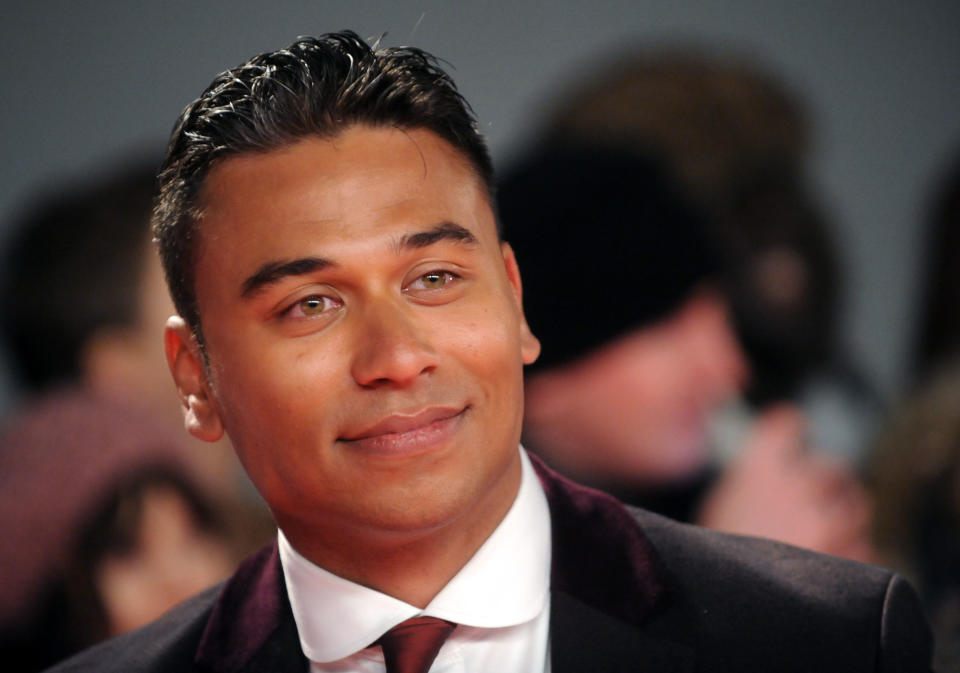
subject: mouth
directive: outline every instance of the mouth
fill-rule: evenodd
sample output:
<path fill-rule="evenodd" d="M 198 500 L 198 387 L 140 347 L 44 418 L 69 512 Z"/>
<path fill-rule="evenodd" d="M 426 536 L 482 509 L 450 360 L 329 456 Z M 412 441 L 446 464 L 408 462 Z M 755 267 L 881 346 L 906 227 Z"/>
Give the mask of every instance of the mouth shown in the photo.
<path fill-rule="evenodd" d="M 441 446 L 454 432 L 459 423 L 470 407 L 466 406 L 461 408 L 441 407 L 433 407 L 411 414 L 394 414 L 362 430 L 339 438 L 349 448 L 371 454 L 385 456 L 408 456 L 422 453 Z"/>

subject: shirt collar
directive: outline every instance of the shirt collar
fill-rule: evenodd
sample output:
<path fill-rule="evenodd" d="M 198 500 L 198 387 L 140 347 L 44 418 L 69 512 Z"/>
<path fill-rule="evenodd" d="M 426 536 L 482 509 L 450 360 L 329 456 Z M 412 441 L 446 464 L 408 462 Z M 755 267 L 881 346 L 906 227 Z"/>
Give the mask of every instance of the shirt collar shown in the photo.
<path fill-rule="evenodd" d="M 423 610 L 375 590 L 350 582 L 315 565 L 299 554 L 280 531 L 278 535 L 280 557 L 289 597 L 304 653 L 312 661 L 327 662 L 341 659 L 371 644 L 389 628 L 413 616 L 428 615 L 475 627 L 494 628 L 524 623 L 540 614 L 548 597 L 551 547 L 550 516 L 546 498 L 525 451 L 521 448 L 522 478 L 516 499 L 501 523 L 467 563 Z"/>

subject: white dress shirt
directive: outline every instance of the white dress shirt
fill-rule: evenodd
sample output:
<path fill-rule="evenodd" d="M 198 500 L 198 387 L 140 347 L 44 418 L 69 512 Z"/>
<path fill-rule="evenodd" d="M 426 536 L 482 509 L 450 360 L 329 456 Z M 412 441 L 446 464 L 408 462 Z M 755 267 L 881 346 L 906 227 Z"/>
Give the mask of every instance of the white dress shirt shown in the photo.
<path fill-rule="evenodd" d="M 381 647 L 372 645 L 386 630 L 411 617 L 427 615 L 455 622 L 458 626 L 444 644 L 431 668 L 431 673 L 549 673 L 548 633 L 549 621 L 549 586 L 551 543 L 550 516 L 544 492 L 526 454 L 521 447 L 522 481 L 513 505 L 496 529 L 468 562 L 423 610 L 387 595 L 336 576 L 303 558 L 279 531 L 280 558 L 303 652 L 311 663 L 311 673 L 385 673 Z"/>

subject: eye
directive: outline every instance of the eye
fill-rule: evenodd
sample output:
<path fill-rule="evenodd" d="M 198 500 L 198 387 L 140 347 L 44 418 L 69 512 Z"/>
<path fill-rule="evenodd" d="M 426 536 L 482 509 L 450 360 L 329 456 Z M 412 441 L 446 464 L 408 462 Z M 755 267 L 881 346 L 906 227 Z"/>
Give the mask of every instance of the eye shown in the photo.
<path fill-rule="evenodd" d="M 299 300 L 287 308 L 284 312 L 284 316 L 296 318 L 309 318 L 319 316 L 338 308 L 342 305 L 340 301 L 325 295 L 310 295 Z"/>
<path fill-rule="evenodd" d="M 431 290 L 440 290 L 459 279 L 458 275 L 448 271 L 442 270 L 434 270 L 423 274 L 417 278 L 409 285 L 407 289 L 416 291 Z"/>

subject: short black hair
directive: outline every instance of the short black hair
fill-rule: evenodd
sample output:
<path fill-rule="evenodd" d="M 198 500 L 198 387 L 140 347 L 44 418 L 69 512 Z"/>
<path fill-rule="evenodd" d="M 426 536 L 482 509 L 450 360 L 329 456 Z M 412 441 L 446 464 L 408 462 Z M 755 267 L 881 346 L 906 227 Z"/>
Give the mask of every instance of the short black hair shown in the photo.
<path fill-rule="evenodd" d="M 33 392 L 80 379 L 83 348 L 94 332 L 106 327 L 126 327 L 136 323 L 143 270 L 148 249 L 150 217 L 155 191 L 159 152 L 133 155 L 84 179 L 67 179 L 35 196 L 11 225 L 12 233 L 4 248 L 0 286 L 0 331 L 18 386 Z"/>
<path fill-rule="evenodd" d="M 216 77 L 204 93 L 184 110 L 173 131 L 160 175 L 160 192 L 152 223 L 170 291 L 177 310 L 203 347 L 200 319 L 195 293 L 194 245 L 197 224 L 202 214 L 201 191 L 204 180 L 214 164 L 234 155 L 277 150 L 307 136 L 333 137 L 352 125 L 430 130 L 462 152 L 492 199 L 493 166 L 471 108 L 432 55 L 411 47 L 373 48 L 352 31 L 346 31 L 314 37 L 302 37 L 286 48 L 260 55 Z"/>
<path fill-rule="evenodd" d="M 512 246 L 524 275 L 524 307 L 526 320 L 543 345 L 542 353 L 529 371 L 541 371 L 572 362 L 627 333 L 665 318 L 680 308 L 696 289 L 704 285 L 720 286 L 722 258 L 703 216 L 680 192 L 674 179 L 657 160 L 635 153 L 573 144 L 539 146 L 506 171 L 498 186 L 498 207 L 504 237 Z"/>

